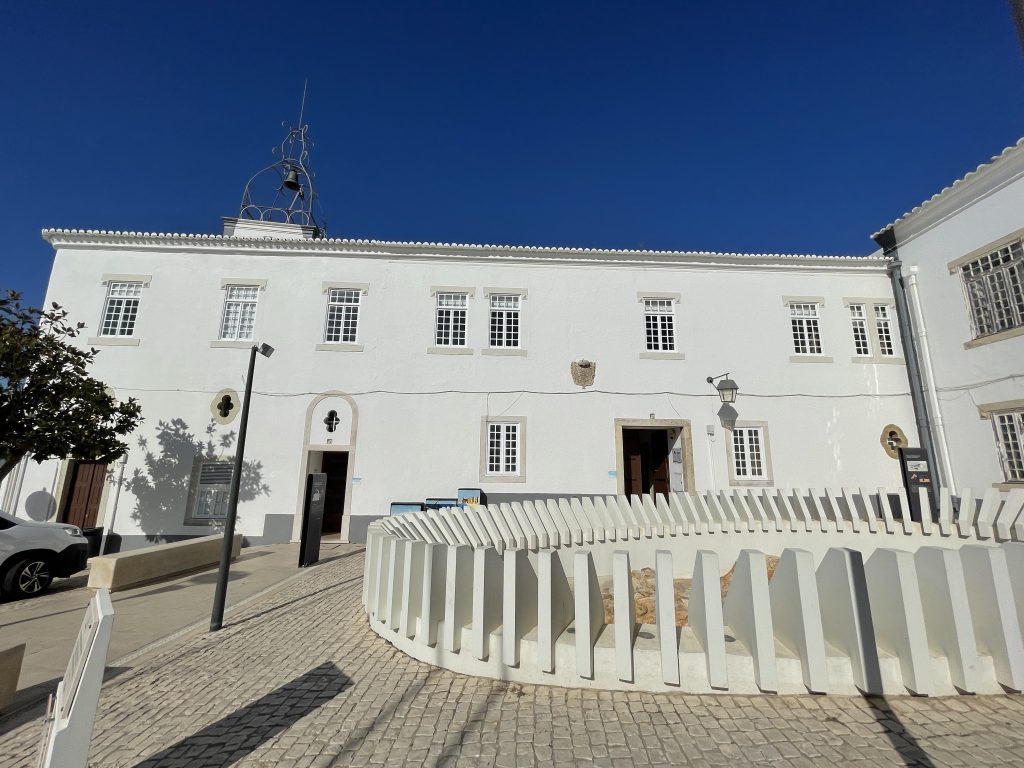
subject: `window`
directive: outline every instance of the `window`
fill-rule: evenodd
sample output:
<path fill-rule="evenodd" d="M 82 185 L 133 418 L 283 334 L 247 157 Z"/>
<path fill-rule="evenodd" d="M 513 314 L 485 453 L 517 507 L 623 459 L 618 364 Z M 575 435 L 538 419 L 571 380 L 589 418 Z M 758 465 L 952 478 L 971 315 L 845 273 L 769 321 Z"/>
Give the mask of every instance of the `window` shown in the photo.
<path fill-rule="evenodd" d="M 822 349 L 819 322 L 819 303 L 790 303 L 789 306 L 794 347 L 794 352 L 798 355 L 822 355 Z"/>
<path fill-rule="evenodd" d="M 644 298 L 644 306 L 646 341 L 646 350 L 651 351 L 661 351 L 670 352 L 675 351 L 673 299 L 664 298 Z"/>
<path fill-rule="evenodd" d="M 1024 482 L 1024 410 L 992 413 L 992 418 L 1005 479 L 1009 482 Z"/>
<path fill-rule="evenodd" d="M 220 339 L 227 341 L 243 341 L 252 340 L 254 336 L 254 327 L 259 289 L 258 285 L 226 285 L 225 290 L 225 298 L 221 328 Z"/>
<path fill-rule="evenodd" d="M 190 518 L 196 521 L 222 520 L 226 518 L 228 500 L 233 471 L 233 461 L 202 461 L 199 466 Z"/>
<path fill-rule="evenodd" d="M 101 326 L 100 335 L 105 337 L 114 336 L 133 336 L 142 288 L 142 282 L 109 282 L 108 291 Z"/>
<path fill-rule="evenodd" d="M 871 353 L 867 330 L 867 323 L 864 304 L 851 304 L 849 308 L 850 309 L 855 351 L 855 354 L 859 356 L 869 356 Z"/>
<path fill-rule="evenodd" d="M 520 346 L 519 321 L 521 296 L 513 294 L 492 294 L 490 298 L 490 318 L 489 333 L 490 347 L 495 348 L 517 348 Z"/>
<path fill-rule="evenodd" d="M 1024 326 L 1024 243 L 1019 239 L 988 254 L 965 264 L 960 267 L 968 305 L 971 313 L 975 338 L 981 337 L 1018 327 Z"/>
<path fill-rule="evenodd" d="M 356 343 L 357 338 L 361 291 L 357 289 L 341 289 L 333 288 L 328 291 L 328 302 L 324 342 L 329 343 Z"/>
<path fill-rule="evenodd" d="M 736 479 L 761 479 L 765 477 L 762 447 L 763 441 L 761 428 L 737 427 L 732 430 L 733 472 Z"/>
<path fill-rule="evenodd" d="M 519 423 L 497 422 L 487 422 L 487 456 L 486 475 L 518 475 L 520 470 L 519 454 L 520 442 Z"/>
<path fill-rule="evenodd" d="M 892 305 L 884 300 L 858 299 L 847 299 L 846 303 L 849 309 L 853 340 L 854 362 L 902 362 L 901 358 L 896 358 L 895 344 L 892 326 Z"/>
<path fill-rule="evenodd" d="M 884 304 L 874 304 L 875 325 L 879 354 L 884 357 L 891 357 L 895 354 L 892 334 L 890 324 L 889 306 Z"/>
<path fill-rule="evenodd" d="M 466 347 L 466 325 L 468 298 L 468 294 L 464 293 L 438 292 L 436 296 L 435 339 L 436 346 L 459 347 Z"/>

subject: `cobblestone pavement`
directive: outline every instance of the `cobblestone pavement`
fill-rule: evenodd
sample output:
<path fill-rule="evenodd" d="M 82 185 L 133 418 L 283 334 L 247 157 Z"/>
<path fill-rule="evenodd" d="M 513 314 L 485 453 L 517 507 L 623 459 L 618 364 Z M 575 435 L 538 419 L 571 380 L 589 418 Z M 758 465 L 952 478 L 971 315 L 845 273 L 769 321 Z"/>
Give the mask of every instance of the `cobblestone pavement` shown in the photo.
<path fill-rule="evenodd" d="M 595 692 L 509 684 L 459 675 L 427 666 L 398 652 L 370 631 L 360 607 L 362 550 L 354 550 L 313 569 L 275 594 L 242 607 L 220 633 L 189 635 L 157 651 L 131 671 L 109 682 L 102 694 L 90 762 L 94 766 L 177 766 L 554 765 L 617 766 L 682 764 L 698 766 L 727 765 L 814 766 L 852 762 L 858 765 L 1024 765 L 1024 697 L 892 698 L 729 696 Z M 17 727 L 0 741 L 0 765 L 32 766 L 39 719 Z"/>

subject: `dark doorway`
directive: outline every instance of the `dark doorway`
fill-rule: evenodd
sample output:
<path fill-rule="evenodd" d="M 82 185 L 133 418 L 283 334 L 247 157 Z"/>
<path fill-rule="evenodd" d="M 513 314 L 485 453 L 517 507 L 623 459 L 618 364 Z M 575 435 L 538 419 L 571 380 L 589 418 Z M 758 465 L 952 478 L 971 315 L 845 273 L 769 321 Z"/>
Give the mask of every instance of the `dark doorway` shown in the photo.
<path fill-rule="evenodd" d="M 344 511 L 347 482 L 348 453 L 344 451 L 324 452 L 322 456 L 321 472 L 327 475 L 327 482 L 322 531 L 323 535 L 340 534 L 342 519 Z"/>
<path fill-rule="evenodd" d="M 670 491 L 669 466 L 670 448 L 668 429 L 623 428 L 622 433 L 624 480 L 624 491 L 627 495 L 666 494 Z"/>
<path fill-rule="evenodd" d="M 100 501 L 106 477 L 107 463 L 95 461 L 75 461 L 71 470 L 71 479 L 60 516 L 61 522 L 78 526 L 84 530 L 96 527 Z"/>

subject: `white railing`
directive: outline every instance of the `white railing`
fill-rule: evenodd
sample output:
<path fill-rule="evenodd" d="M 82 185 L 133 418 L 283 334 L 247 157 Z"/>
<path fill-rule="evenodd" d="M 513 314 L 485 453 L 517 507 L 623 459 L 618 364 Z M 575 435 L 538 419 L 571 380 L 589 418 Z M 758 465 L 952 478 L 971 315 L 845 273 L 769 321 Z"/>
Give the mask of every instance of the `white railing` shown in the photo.
<path fill-rule="evenodd" d="M 461 672 L 519 681 L 587 687 L 749 692 L 915 693 L 994 692 L 1024 688 L 1024 513 L 1024 491 L 1003 495 L 993 488 L 979 500 L 965 490 L 957 512 L 947 491 L 940 491 L 938 521 L 910 522 L 908 501 L 902 490 L 751 491 L 735 490 L 650 497 L 571 498 L 448 509 L 389 517 L 370 525 L 362 599 L 374 630 L 411 656 Z M 654 570 L 655 621 L 648 627 L 635 624 L 634 568 Z M 686 591 L 688 581 L 687 620 L 677 627 L 676 602 Z M 610 598 L 617 619 L 606 624 L 605 602 Z M 722 575 L 731 570 L 731 582 L 723 599 Z M 779 558 L 770 578 L 767 554 Z"/>

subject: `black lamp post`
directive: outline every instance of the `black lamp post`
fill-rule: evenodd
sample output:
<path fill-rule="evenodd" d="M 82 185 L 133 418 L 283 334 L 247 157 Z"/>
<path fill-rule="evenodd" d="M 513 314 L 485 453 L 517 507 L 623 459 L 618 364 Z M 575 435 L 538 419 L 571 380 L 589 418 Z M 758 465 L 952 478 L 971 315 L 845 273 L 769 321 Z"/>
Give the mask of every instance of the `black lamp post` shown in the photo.
<path fill-rule="evenodd" d="M 256 356 L 258 352 L 269 359 L 274 350 L 269 344 L 262 343 L 251 347 L 245 391 L 241 415 L 238 440 L 229 496 L 228 508 L 225 522 L 223 544 L 210 626 L 210 631 L 217 631 L 222 627 L 228 579 L 232 550 L 238 498 L 242 470 L 248 418 Z"/>
<path fill-rule="evenodd" d="M 735 402 L 738 394 L 738 385 L 729 376 L 729 372 L 715 377 L 707 377 L 706 381 L 714 386 L 718 393 L 723 404 L 731 404 Z M 714 382 L 718 379 L 721 379 L 716 386 Z"/>

